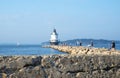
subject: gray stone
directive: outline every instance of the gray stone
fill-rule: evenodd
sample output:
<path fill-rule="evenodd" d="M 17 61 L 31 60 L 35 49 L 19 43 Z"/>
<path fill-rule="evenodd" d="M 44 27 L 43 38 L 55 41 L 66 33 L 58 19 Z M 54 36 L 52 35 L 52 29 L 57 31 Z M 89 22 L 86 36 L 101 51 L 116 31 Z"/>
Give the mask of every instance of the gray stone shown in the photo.
<path fill-rule="evenodd" d="M 2 78 L 3 75 L 8 77 L 9 78 L 119 78 L 120 76 L 120 56 L 118 55 L 83 55 L 53 55 L 51 56 L 1 56 L 0 59 L 0 78 Z"/>

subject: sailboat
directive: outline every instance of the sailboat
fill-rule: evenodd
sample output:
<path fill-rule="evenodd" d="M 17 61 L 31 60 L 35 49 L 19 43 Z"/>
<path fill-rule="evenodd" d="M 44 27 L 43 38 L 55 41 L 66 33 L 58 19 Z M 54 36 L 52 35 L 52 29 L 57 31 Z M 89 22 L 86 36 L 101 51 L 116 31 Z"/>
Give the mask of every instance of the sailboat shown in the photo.
<path fill-rule="evenodd" d="M 20 44 L 21 43 L 17 42 L 17 46 L 20 46 Z"/>

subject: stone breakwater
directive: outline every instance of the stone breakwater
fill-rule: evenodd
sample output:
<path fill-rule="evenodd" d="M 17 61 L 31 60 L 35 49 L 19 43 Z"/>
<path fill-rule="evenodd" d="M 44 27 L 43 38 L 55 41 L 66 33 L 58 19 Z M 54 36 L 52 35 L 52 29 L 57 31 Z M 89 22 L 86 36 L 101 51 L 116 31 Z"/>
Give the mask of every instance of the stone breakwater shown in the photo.
<path fill-rule="evenodd" d="M 74 46 L 47 46 L 47 48 L 52 48 L 58 50 L 62 52 L 66 52 L 73 55 L 120 55 L 120 51 L 119 50 L 115 50 L 113 49 L 109 50 L 105 48 L 100 48 L 88 47 L 84 47 L 78 46 L 80 47 Z"/>
<path fill-rule="evenodd" d="M 56 49 L 63 52 L 67 52 L 69 54 L 61 55 L 42 56 L 0 56 L 0 78 L 120 78 L 120 56 L 119 51 L 115 50 L 111 50 L 95 48 L 80 47 L 62 46 L 48 46 L 46 47 Z"/>
<path fill-rule="evenodd" d="M 102 56 L 96 55 L 54 55 L 50 56 L 0 56 L 0 78 L 120 78 L 120 55 L 100 55 Z"/>

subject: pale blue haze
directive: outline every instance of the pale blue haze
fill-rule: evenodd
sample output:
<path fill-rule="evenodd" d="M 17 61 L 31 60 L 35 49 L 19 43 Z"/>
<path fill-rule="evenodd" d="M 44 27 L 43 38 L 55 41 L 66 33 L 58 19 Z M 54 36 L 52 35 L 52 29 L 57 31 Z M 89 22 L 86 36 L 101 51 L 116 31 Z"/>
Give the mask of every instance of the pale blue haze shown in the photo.
<path fill-rule="evenodd" d="M 103 39 L 116 40 L 120 40 L 120 0 L 0 0 L 0 44 L 5 43 L 15 43 L 19 42 L 23 44 L 40 44 L 41 42 L 48 41 L 50 37 L 50 34 L 55 26 L 59 34 L 59 39 L 61 40 L 65 40 L 79 38 L 84 38 Z"/>

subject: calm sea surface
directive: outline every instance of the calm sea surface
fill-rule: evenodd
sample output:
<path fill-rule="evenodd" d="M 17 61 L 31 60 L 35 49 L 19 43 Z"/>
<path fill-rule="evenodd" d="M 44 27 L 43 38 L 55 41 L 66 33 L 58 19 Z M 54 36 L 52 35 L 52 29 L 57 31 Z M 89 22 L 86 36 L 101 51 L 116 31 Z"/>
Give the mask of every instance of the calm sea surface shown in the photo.
<path fill-rule="evenodd" d="M 67 53 L 60 52 L 56 50 L 49 48 L 43 48 L 39 45 L 19 45 L 21 46 L 13 45 L 0 45 L 0 55 L 8 56 L 13 55 L 46 55 L 61 54 L 65 54 Z M 94 44 L 94 47 L 102 48 L 105 47 L 103 48 L 108 48 L 109 50 L 110 46 L 109 44 Z M 120 50 L 120 44 L 116 44 L 116 49 L 119 50 Z M 88 46 L 85 44 L 83 44 L 83 46 Z"/>
<path fill-rule="evenodd" d="M 105 48 L 110 49 L 111 47 L 111 45 L 109 44 L 94 44 L 94 47 L 99 48 Z M 119 50 L 120 50 L 120 44 L 116 43 L 116 49 Z M 82 46 L 86 46 L 88 45 L 84 45 Z"/>
<path fill-rule="evenodd" d="M 49 48 L 43 48 L 39 45 L 22 45 L 18 46 L 14 45 L 0 45 L 0 55 L 2 55 L 6 56 L 7 54 L 7 56 L 12 55 L 47 55 L 60 54 L 64 54 L 66 53 L 60 52 L 59 51 Z"/>

